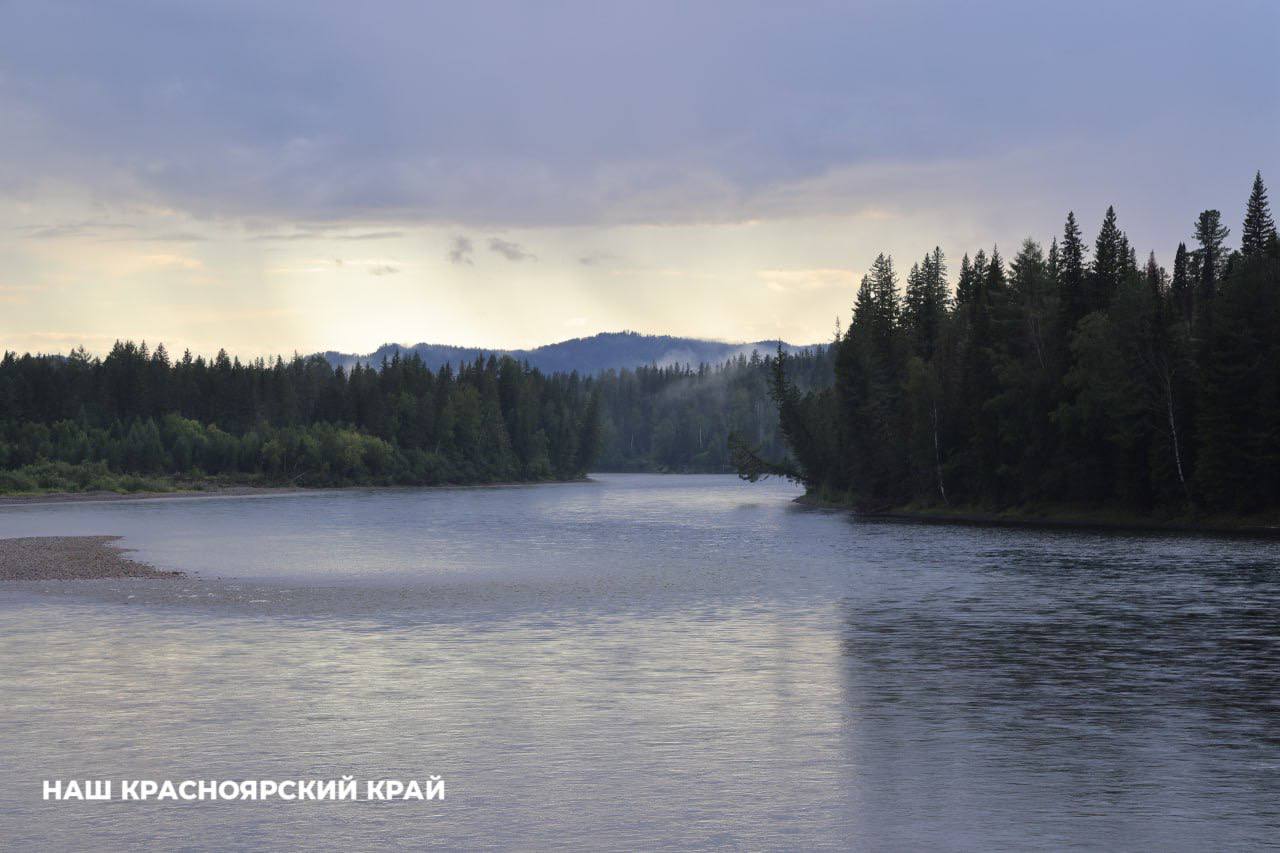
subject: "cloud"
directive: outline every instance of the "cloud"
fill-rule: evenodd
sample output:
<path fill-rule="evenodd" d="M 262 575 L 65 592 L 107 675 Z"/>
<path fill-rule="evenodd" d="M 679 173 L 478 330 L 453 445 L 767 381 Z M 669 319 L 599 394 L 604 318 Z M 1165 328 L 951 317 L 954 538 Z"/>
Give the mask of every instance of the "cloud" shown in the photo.
<path fill-rule="evenodd" d="M 536 256 L 518 243 L 494 237 L 489 239 L 488 246 L 491 251 L 500 255 L 513 262 L 521 262 L 527 260 L 536 260 Z"/>
<path fill-rule="evenodd" d="M 330 259 L 304 259 L 298 261 L 299 266 L 282 266 L 269 268 L 268 272 L 282 274 L 311 273 L 327 273 L 335 270 L 340 271 L 363 268 L 371 275 L 379 277 L 401 273 L 401 265 L 394 260 L 374 259 L 352 259 L 335 257 Z"/>
<path fill-rule="evenodd" d="M 1280 16 L 1276 3 L 1183 4 L 1177 15 L 1155 0 L 1108 5 L 1104 27 L 1069 4 L 831 3 L 796 4 L 719 0 L 696 4 L 391 4 L 375 15 L 336 0 L 154 4 L 71 1 L 23 4 L 0 26 L 0 189 L 26 198 L 55 182 L 85 188 L 96 197 L 143 201 L 206 218 L 260 218 L 279 223 L 407 223 L 476 228 L 524 226 L 739 221 L 761 214 L 781 194 L 803 212 L 825 176 L 849 169 L 995 159 L 1011 150 L 1042 150 L 1046 142 L 1083 138 L 1122 150 L 1126 142 L 1167 173 L 1189 162 L 1197 166 L 1191 192 L 1245 172 L 1278 168 L 1273 142 L 1280 129 L 1269 57 Z M 1073 188 L 1044 156 L 1036 193 Z M 1157 67 L 1133 44 L 1160 44 L 1171 59 Z M 991 206 L 1028 189 L 1011 183 L 986 193 Z M 1052 92 L 1089 101 L 1088 111 L 1063 110 Z M 838 200 L 844 208 L 880 205 L 881 199 L 854 194 Z M 1200 104 L 1200 122 L 1186 126 L 1185 104 Z M 974 54 L 974 43 L 1000 44 L 999 54 Z M 900 61 L 906 45 L 920 61 Z"/>
<path fill-rule="evenodd" d="M 133 257 L 133 264 L 140 268 L 179 269 L 194 270 L 204 268 L 203 260 L 176 253 L 152 253 Z"/>
<path fill-rule="evenodd" d="M 67 238 L 100 236 L 106 233 L 114 233 L 133 230 L 137 227 L 133 224 L 110 221 L 92 220 L 83 220 L 43 225 L 34 225 L 18 226 L 13 230 L 30 239 L 45 240 Z"/>
<path fill-rule="evenodd" d="M 367 241 L 393 239 L 405 237 L 405 232 L 400 230 L 388 230 L 357 232 L 352 233 L 330 228 L 303 228 L 292 232 L 272 232 L 255 235 L 249 239 L 261 242 L 286 242 L 312 240 Z"/>
<path fill-rule="evenodd" d="M 366 241 L 377 240 L 398 239 L 404 237 L 404 232 L 399 230 L 385 230 L 379 231 L 345 234 L 339 234 L 331 237 L 330 239 L 353 241 Z"/>
<path fill-rule="evenodd" d="M 151 242 L 161 242 L 184 243 L 202 242 L 208 240 L 207 236 L 191 231 L 171 231 L 150 235 L 142 238 L 142 241 Z"/>
<path fill-rule="evenodd" d="M 614 266 L 621 263 L 622 259 L 612 253 L 604 252 L 593 252 L 582 256 L 578 259 L 578 263 L 583 266 L 592 267 L 597 267 Z"/>
<path fill-rule="evenodd" d="M 448 257 L 451 263 L 456 265 L 460 264 L 473 265 L 473 261 L 472 257 L 474 250 L 473 243 L 470 238 L 459 235 L 453 238 L 448 254 Z"/>
<path fill-rule="evenodd" d="M 820 268 L 818 269 L 774 269 L 758 270 L 756 276 L 772 291 L 783 293 L 813 292 L 831 289 L 852 289 L 856 283 L 853 271 L 842 269 Z"/>

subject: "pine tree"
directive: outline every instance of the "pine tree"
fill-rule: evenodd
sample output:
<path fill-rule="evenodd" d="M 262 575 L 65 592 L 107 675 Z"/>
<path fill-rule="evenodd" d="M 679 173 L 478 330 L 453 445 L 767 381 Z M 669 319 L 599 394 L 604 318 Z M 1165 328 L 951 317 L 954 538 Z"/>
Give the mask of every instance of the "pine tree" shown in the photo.
<path fill-rule="evenodd" d="M 932 253 L 926 255 L 920 263 L 914 265 L 908 277 L 903 307 L 903 323 L 908 333 L 914 353 L 926 359 L 933 356 L 946 314 L 947 296 L 945 277 L 945 263 L 940 248 L 935 248 Z"/>
<path fill-rule="evenodd" d="M 1085 291 L 1085 272 L 1084 249 L 1080 230 L 1073 212 L 1069 212 L 1066 221 L 1060 250 L 1058 283 L 1059 289 L 1059 309 L 1065 338 L 1089 309 L 1088 297 Z"/>
<path fill-rule="evenodd" d="M 1266 190 L 1260 172 L 1256 173 L 1246 211 L 1241 237 L 1241 251 L 1247 257 L 1264 253 L 1267 249 L 1269 242 L 1275 239 L 1276 229 L 1269 208 Z"/>
<path fill-rule="evenodd" d="M 1205 210 L 1199 215 L 1195 227 L 1195 237 L 1201 246 L 1193 254 L 1197 282 L 1195 295 L 1197 336 L 1203 343 L 1207 342 L 1212 334 L 1213 314 L 1213 305 L 1223 264 L 1224 244 L 1230 230 L 1221 225 L 1221 213 L 1216 210 Z"/>
<path fill-rule="evenodd" d="M 1005 268 L 997 246 L 993 246 L 993 250 L 987 266 L 986 285 L 987 295 L 989 299 L 993 293 L 999 293 L 1004 291 L 1006 284 Z"/>
<path fill-rule="evenodd" d="M 880 327 L 878 331 L 885 334 L 899 322 L 900 307 L 897 278 L 891 257 L 880 253 L 873 264 L 871 272 L 877 307 L 877 314 Z"/>
<path fill-rule="evenodd" d="M 877 322 L 877 295 L 873 279 L 869 273 L 862 277 L 855 299 L 849 331 L 850 335 L 856 329 L 863 334 L 869 334 Z"/>
<path fill-rule="evenodd" d="M 962 258 L 956 289 L 955 304 L 957 308 L 965 307 L 972 303 L 976 291 L 972 264 L 967 252 Z"/>
<path fill-rule="evenodd" d="M 1144 278 L 1153 297 L 1158 303 L 1162 303 L 1166 294 L 1168 287 L 1167 273 L 1158 263 L 1154 251 L 1149 254 L 1144 270 Z"/>
<path fill-rule="evenodd" d="M 1190 330 L 1194 314 L 1194 291 L 1189 275 L 1188 254 L 1185 243 L 1179 243 L 1175 255 L 1173 273 L 1169 290 L 1171 299 L 1186 328 Z"/>
<path fill-rule="evenodd" d="M 1123 236 L 1118 228 L 1114 207 L 1108 206 L 1103 223 L 1095 242 L 1094 256 L 1089 278 L 1089 293 L 1087 303 L 1087 311 L 1094 311 L 1103 309 L 1111 303 L 1118 288 L 1123 266 L 1127 260 L 1127 249 Z"/>

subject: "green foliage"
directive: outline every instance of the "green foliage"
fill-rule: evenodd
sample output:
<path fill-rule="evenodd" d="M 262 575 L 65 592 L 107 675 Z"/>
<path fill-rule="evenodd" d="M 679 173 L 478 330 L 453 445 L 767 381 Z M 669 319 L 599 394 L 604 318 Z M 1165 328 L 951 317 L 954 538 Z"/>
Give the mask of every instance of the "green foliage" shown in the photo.
<path fill-rule="evenodd" d="M 120 342 L 100 361 L 79 350 L 67 357 L 4 354 L 0 372 L 0 491 L 148 488 L 175 478 L 320 486 L 362 484 L 431 484 L 572 479 L 584 476 L 599 449 L 598 400 L 576 375 L 546 376 L 508 359 L 489 359 L 433 373 L 416 358 L 390 360 L 377 369 L 356 366 L 349 374 L 318 357 L 243 364 L 221 352 L 212 362 L 186 354 L 174 364 L 163 349 Z"/>
<path fill-rule="evenodd" d="M 833 387 L 800 389 L 788 377 L 786 360 L 776 361 L 772 389 L 795 474 L 816 497 L 849 501 L 865 508 L 948 505 L 997 509 L 1042 506 L 1106 507 L 1138 513 L 1252 513 L 1280 507 L 1280 252 L 1260 177 L 1248 203 L 1243 252 L 1229 252 L 1219 212 L 1205 210 L 1195 224 L 1196 251 L 1178 245 L 1171 278 L 1152 256 L 1140 270 L 1132 247 L 1109 207 L 1089 262 L 1073 213 L 1047 257 L 1035 241 L 1026 241 L 1006 271 L 997 249 L 962 259 L 953 304 L 936 294 L 938 270 L 946 271 L 937 250 L 911 269 L 904 300 L 897 297 L 890 258 L 880 254 L 858 290 L 850 328 L 833 346 Z M 760 476 L 776 465 L 745 443 L 736 456 L 744 477 Z"/>
<path fill-rule="evenodd" d="M 604 372 L 589 381 L 600 413 L 598 433 L 582 436 L 583 447 L 596 440 L 601 448 L 597 470 L 618 471 L 725 473 L 735 470 L 729 438 L 733 435 L 768 458 L 781 459 L 787 455 L 778 412 L 770 400 L 770 385 L 776 357 L 761 357 L 755 352 L 749 359 L 743 354 L 718 366 L 652 366 Z M 796 381 L 805 389 L 830 386 L 832 370 L 828 348 L 819 348 L 786 357 Z"/>

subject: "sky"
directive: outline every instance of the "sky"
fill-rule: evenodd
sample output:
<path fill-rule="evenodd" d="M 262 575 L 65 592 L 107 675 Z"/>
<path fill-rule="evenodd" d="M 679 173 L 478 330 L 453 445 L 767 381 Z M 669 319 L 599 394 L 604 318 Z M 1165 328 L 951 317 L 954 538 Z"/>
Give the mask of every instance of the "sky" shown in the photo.
<path fill-rule="evenodd" d="M 622 329 L 739 341 L 781 337 L 799 344 L 827 340 L 848 317 L 857 282 L 879 251 L 892 254 L 901 272 L 937 244 L 957 270 L 961 254 L 997 244 L 1007 257 L 1026 236 L 1048 243 L 1074 209 L 1090 241 L 1110 203 L 1136 247 L 1168 263 L 1201 208 L 1220 208 L 1235 240 L 1255 169 L 1280 192 L 1280 2 L 1252 2 L 728 2 L 240 2 L 79 2 L 0 0 L 0 350 L 105 352 L 117 338 L 250 356 L 325 350 L 368 352 L 385 342 L 430 342 L 513 348 Z"/>

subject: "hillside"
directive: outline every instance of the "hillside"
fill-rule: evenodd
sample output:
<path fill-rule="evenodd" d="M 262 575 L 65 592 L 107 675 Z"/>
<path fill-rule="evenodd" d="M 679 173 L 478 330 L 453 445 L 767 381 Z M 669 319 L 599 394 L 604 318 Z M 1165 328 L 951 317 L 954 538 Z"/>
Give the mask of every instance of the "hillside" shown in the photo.
<path fill-rule="evenodd" d="M 331 365 L 347 368 L 359 362 L 376 366 L 385 358 L 389 360 L 397 353 L 404 355 L 416 353 L 431 370 L 448 363 L 470 362 L 483 355 L 509 355 L 547 373 L 577 371 L 588 375 L 611 369 L 633 368 L 644 365 L 659 366 L 717 364 L 741 353 L 749 357 L 753 350 L 764 356 L 775 351 L 779 341 L 761 341 L 750 343 L 732 343 L 703 339 L 639 334 L 634 332 L 614 332 L 573 339 L 526 350 L 505 350 L 423 343 L 413 345 L 385 344 L 370 354 L 351 354 L 329 351 L 322 354 Z M 784 348 L 790 353 L 804 348 L 784 343 Z"/>

